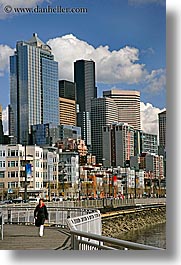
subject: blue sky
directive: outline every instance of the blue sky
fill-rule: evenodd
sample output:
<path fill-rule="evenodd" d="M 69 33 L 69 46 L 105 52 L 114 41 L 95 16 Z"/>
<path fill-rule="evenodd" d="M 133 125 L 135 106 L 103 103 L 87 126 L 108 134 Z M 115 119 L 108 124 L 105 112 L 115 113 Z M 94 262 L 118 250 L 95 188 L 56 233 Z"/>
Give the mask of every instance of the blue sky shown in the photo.
<path fill-rule="evenodd" d="M 72 69 L 74 60 L 82 58 L 88 59 L 92 59 L 96 61 L 96 73 L 97 79 L 98 95 L 101 96 L 103 90 L 114 88 L 137 90 L 141 90 L 141 101 L 145 104 L 151 104 L 153 109 L 162 110 L 166 105 L 166 46 L 165 42 L 166 34 L 166 8 L 164 0 L 69 0 L 53 1 L 35 0 L 24 1 L 22 0 L 0 0 L 0 103 L 5 108 L 9 102 L 9 85 L 8 58 L 15 47 L 17 40 L 27 40 L 31 38 L 33 32 L 37 32 L 40 39 L 52 46 L 53 53 L 55 54 L 55 58 L 59 63 L 59 78 L 73 79 L 73 73 Z M 3 10 L 4 6 L 11 5 L 13 1 L 13 7 L 47 7 L 47 5 L 54 7 L 61 5 L 63 7 L 85 7 L 89 11 L 85 14 L 28 14 L 26 13 L 17 15 L 12 12 L 7 15 Z"/>

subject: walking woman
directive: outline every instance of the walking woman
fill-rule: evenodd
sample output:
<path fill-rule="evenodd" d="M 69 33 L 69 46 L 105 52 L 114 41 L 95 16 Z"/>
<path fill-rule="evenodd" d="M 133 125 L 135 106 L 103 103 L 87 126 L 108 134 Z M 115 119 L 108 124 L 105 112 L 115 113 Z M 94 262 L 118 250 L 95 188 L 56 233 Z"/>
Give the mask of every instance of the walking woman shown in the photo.
<path fill-rule="evenodd" d="M 40 228 L 39 231 L 39 236 L 41 237 L 43 236 L 44 226 L 45 220 L 48 220 L 48 213 L 47 208 L 43 201 L 43 199 L 41 199 L 40 198 L 39 203 L 36 207 L 34 211 L 35 225 L 36 226 Z"/>

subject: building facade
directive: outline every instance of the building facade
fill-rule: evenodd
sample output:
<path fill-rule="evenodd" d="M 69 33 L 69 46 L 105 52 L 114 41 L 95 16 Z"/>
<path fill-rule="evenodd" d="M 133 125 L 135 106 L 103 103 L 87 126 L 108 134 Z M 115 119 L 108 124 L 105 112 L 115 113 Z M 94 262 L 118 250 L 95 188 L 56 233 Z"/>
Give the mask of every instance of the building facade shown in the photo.
<path fill-rule="evenodd" d="M 103 94 L 104 97 L 108 97 L 113 99 L 117 105 L 119 114 L 119 122 L 126 123 L 127 123 L 131 126 L 133 126 L 135 130 L 140 130 L 141 128 L 140 109 L 140 93 L 139 91 L 121 90 L 116 90 L 115 89 L 108 91 L 104 91 Z"/>
<path fill-rule="evenodd" d="M 2 105 L 0 105 L 0 120 L 2 120 Z"/>
<path fill-rule="evenodd" d="M 91 152 L 91 146 L 92 142 L 91 137 L 91 113 L 89 112 L 80 112 L 78 113 L 77 114 L 77 123 L 78 125 L 81 129 L 81 134 L 82 138 L 85 142 Z"/>
<path fill-rule="evenodd" d="M 23 141 L 28 141 L 28 137 L 31 130 L 31 125 L 50 123 L 57 126 L 59 122 L 59 115 L 58 111 L 59 105 L 58 101 L 59 97 L 58 84 L 58 63 L 54 61 L 54 57 L 49 46 L 45 44 L 38 38 L 36 33 L 34 33 L 32 38 L 28 41 L 17 41 L 16 50 L 14 55 L 10 57 L 10 119 L 13 123 L 9 132 L 11 136 L 12 134 L 18 143 L 23 143 Z"/>
<path fill-rule="evenodd" d="M 74 139 L 76 140 L 81 139 L 81 128 L 76 126 L 66 125 L 59 125 L 58 128 L 59 128 L 59 132 L 60 140 L 67 139 L 69 138 Z"/>
<path fill-rule="evenodd" d="M 62 152 L 60 149 L 59 156 L 59 180 L 62 192 L 66 199 L 67 198 L 78 198 L 79 196 L 79 156 L 77 152 Z"/>
<path fill-rule="evenodd" d="M 64 80 L 59 80 L 59 97 L 64 98 L 66 98 L 72 100 L 76 100 L 76 87 L 75 83 L 70 81 Z"/>
<path fill-rule="evenodd" d="M 96 159 L 97 163 L 102 163 L 103 157 L 104 159 L 103 152 L 103 126 L 105 126 L 113 123 L 114 122 L 118 122 L 118 109 L 116 103 L 110 98 L 103 97 L 105 98 L 100 98 L 92 99 L 91 104 L 91 126 L 92 136 L 91 134 L 92 140 L 92 154 L 96 156 Z"/>
<path fill-rule="evenodd" d="M 104 157 L 103 165 L 107 167 L 113 166 L 115 167 L 119 166 L 124 167 L 127 160 L 130 160 L 130 157 L 134 155 L 134 131 L 133 127 L 125 123 L 112 123 L 114 124 L 104 126 L 103 129 L 103 159 Z"/>
<path fill-rule="evenodd" d="M 91 99 L 97 97 L 97 89 L 95 85 L 95 62 L 91 60 L 79 60 L 74 63 L 74 81 L 76 84 L 76 90 L 77 102 L 79 111 L 77 115 L 77 125 L 82 128 L 81 129 L 82 133 L 82 138 L 85 142 L 88 147 L 92 146 L 91 145 L 91 139 L 90 135 L 91 127 L 90 129 L 91 123 Z"/>
<path fill-rule="evenodd" d="M 147 154 L 145 157 L 146 171 L 149 172 L 149 171 L 154 173 L 153 174 L 154 178 L 160 178 L 160 179 L 164 178 L 164 171 L 163 156 L 156 155 L 152 154 Z"/>
<path fill-rule="evenodd" d="M 62 125 L 69 125 L 76 126 L 76 104 L 75 100 L 68 99 L 66 98 L 60 97 L 59 100 L 59 124 Z"/>
<path fill-rule="evenodd" d="M 166 110 L 158 114 L 159 120 L 159 146 L 165 149 L 166 149 Z"/>
<path fill-rule="evenodd" d="M 134 155 L 140 155 L 142 153 L 151 153 L 158 154 L 158 146 L 157 135 L 153 134 L 146 133 L 142 131 L 136 130 L 135 129 L 134 138 L 135 147 L 134 150 Z"/>
<path fill-rule="evenodd" d="M 25 165 L 30 165 L 31 171 L 27 172 L 28 192 L 29 196 L 36 194 L 37 195 L 41 193 L 43 194 L 43 151 L 41 147 L 35 146 L 27 146 L 25 151 L 25 146 L 19 145 L 0 145 L 0 183 L 1 197 L 7 198 L 12 197 L 24 196 L 25 184 Z"/>

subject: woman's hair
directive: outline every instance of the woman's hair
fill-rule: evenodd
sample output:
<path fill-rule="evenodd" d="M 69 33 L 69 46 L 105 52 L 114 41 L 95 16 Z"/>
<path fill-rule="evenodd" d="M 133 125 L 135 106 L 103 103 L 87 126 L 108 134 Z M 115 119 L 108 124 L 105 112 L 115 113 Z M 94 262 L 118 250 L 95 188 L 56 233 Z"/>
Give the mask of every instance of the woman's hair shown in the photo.
<path fill-rule="evenodd" d="M 41 199 L 40 197 L 39 202 L 39 204 L 41 200 L 43 203 L 43 201 L 42 197 Z"/>

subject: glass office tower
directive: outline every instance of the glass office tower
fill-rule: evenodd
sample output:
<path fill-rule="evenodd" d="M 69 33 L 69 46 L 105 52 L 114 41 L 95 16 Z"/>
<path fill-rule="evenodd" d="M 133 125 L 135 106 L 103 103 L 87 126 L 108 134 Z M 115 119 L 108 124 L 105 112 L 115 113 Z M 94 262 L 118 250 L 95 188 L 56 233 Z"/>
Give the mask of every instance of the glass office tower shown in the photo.
<path fill-rule="evenodd" d="M 31 125 L 50 123 L 53 126 L 57 126 L 59 121 L 59 105 L 58 98 L 59 100 L 58 81 L 58 63 L 54 61 L 54 57 L 49 46 L 45 44 L 38 38 L 36 33 L 34 33 L 32 38 L 28 41 L 17 41 L 16 50 L 14 55 L 10 57 L 10 99 L 11 113 L 10 111 L 11 120 L 15 123 L 11 127 L 10 135 L 13 135 L 18 143 L 23 143 L 24 140 L 28 141 L 28 137 L 31 132 Z"/>
<path fill-rule="evenodd" d="M 75 62 L 74 63 L 74 81 L 76 84 L 76 89 L 77 103 L 79 107 L 79 111 L 77 114 L 77 125 L 81 127 L 82 134 L 82 138 L 85 142 L 88 147 L 89 151 L 91 150 L 91 99 L 96 98 L 97 98 L 97 88 L 95 85 L 95 62 L 91 60 L 79 60 Z"/>

